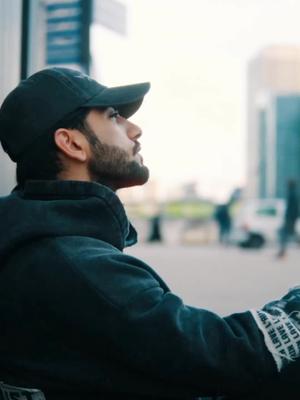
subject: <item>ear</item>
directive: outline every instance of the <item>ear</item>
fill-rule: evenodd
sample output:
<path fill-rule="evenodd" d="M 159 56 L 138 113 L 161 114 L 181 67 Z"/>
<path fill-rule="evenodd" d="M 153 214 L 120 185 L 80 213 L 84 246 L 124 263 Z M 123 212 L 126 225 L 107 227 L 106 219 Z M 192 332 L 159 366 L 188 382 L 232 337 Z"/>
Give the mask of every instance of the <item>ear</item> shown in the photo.
<path fill-rule="evenodd" d="M 87 161 L 89 148 L 88 147 L 88 143 L 86 139 L 82 133 L 77 130 L 73 129 L 60 128 L 55 131 L 54 136 L 55 142 L 57 146 L 63 154 L 67 157 L 80 162 L 83 162 Z"/>

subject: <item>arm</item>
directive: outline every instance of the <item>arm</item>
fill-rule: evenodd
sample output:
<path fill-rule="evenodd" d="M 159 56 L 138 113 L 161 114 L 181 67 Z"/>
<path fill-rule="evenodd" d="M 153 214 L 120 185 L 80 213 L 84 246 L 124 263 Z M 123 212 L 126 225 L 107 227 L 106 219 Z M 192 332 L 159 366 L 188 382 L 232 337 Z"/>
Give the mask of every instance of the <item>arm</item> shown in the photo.
<path fill-rule="evenodd" d="M 187 395 L 204 395 L 231 394 L 236 395 L 251 392 L 261 385 L 267 385 L 278 378 L 278 370 L 272 349 L 266 344 L 266 337 L 257 319 L 260 311 L 253 311 L 236 314 L 223 318 L 209 311 L 185 305 L 179 297 L 170 292 L 163 282 L 149 267 L 139 260 L 121 253 L 108 253 L 102 256 L 91 250 L 86 252 L 89 256 L 88 260 L 76 262 L 76 247 L 72 247 L 72 260 L 59 266 L 60 285 L 63 289 L 59 303 L 68 306 L 68 314 L 63 313 L 63 318 L 69 318 L 81 341 L 87 344 L 87 348 L 93 348 L 95 358 L 103 356 L 103 352 L 118 364 L 137 374 L 162 383 L 167 388 L 182 387 Z M 63 308 L 59 309 L 55 308 L 55 312 L 62 312 Z M 271 314 L 268 308 L 262 312 Z M 73 292 L 81 294 L 74 298 Z"/>

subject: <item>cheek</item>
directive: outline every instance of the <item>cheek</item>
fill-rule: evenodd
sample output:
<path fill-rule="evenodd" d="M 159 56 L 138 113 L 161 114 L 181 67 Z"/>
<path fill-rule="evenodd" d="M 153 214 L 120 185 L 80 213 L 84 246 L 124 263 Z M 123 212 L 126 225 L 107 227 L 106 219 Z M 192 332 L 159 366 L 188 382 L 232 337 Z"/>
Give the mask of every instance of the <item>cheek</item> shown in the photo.
<path fill-rule="evenodd" d="M 109 133 L 107 130 L 107 134 L 105 137 L 105 143 L 109 145 L 117 146 L 124 149 L 125 150 L 132 148 L 132 143 L 130 139 L 128 137 L 126 133 L 125 133 L 121 130 L 111 130 Z"/>
<path fill-rule="evenodd" d="M 133 143 L 127 135 L 127 131 L 123 125 L 115 123 L 111 121 L 107 121 L 101 124 L 103 125 L 95 132 L 100 142 L 107 145 L 120 147 L 126 151 L 133 147 Z"/>

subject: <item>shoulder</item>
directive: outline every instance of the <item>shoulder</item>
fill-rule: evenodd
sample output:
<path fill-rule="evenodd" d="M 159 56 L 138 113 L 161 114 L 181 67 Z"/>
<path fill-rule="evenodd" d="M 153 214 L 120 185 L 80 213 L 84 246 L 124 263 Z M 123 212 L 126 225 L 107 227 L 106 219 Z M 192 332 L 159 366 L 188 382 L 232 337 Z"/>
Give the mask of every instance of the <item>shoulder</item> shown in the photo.
<path fill-rule="evenodd" d="M 89 291 L 118 307 L 124 307 L 130 299 L 151 288 L 161 287 L 164 292 L 167 288 L 161 279 L 149 266 L 139 259 L 123 253 L 121 251 L 107 243 L 93 238 L 74 236 L 64 236 L 66 237 L 46 238 L 37 243 L 31 257 L 39 270 L 39 274 L 49 275 L 49 285 L 51 281 L 56 284 L 57 280 L 65 282 L 65 291 L 77 289 L 82 293 Z M 39 267 L 43 264 L 43 268 Z"/>

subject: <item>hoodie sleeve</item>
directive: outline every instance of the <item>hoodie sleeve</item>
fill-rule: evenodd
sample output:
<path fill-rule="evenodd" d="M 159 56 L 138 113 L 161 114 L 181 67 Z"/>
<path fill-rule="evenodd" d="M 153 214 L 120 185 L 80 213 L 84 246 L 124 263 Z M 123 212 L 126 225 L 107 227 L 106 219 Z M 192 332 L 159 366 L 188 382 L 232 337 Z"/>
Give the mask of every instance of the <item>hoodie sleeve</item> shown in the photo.
<path fill-rule="evenodd" d="M 256 322 L 264 337 L 265 343 L 268 349 L 272 355 L 277 366 L 278 371 L 281 371 L 285 366 L 299 358 L 300 352 L 300 286 L 290 289 L 289 292 L 281 299 L 267 304 L 260 310 L 251 310 L 252 315 Z"/>
<path fill-rule="evenodd" d="M 77 331 L 89 336 L 89 341 L 95 342 L 93 347 L 97 353 L 97 339 L 101 347 L 100 336 L 108 338 L 109 346 L 113 358 L 118 359 L 122 365 L 172 385 L 179 384 L 189 388 L 187 393 L 202 394 L 235 394 L 246 393 L 253 390 L 254 385 L 268 382 L 277 376 L 276 364 L 265 343 L 263 335 L 251 313 L 247 312 L 236 314 L 223 318 L 210 311 L 185 305 L 179 297 L 172 293 L 152 269 L 139 260 L 121 253 L 107 253 L 101 257 L 89 250 L 89 259 L 78 258 L 73 253 L 72 260 L 81 260 L 70 264 L 71 270 L 76 273 L 71 276 L 67 276 L 69 289 L 79 278 L 81 297 L 87 302 L 84 306 L 74 299 L 68 310 L 69 316 L 73 313 L 72 308 L 76 307 L 77 321 Z M 83 313 L 88 308 L 88 315 L 95 315 L 92 324 L 87 321 L 87 317 Z M 92 294 L 94 300 L 89 300 Z"/>
<path fill-rule="evenodd" d="M 105 255 L 99 256 L 97 251 L 85 251 L 85 257 L 78 257 L 77 250 L 74 245 L 72 258 L 59 266 L 59 280 L 56 284 L 57 301 L 62 305 L 60 309 L 55 308 L 55 313 L 62 313 L 61 319 L 64 324 L 70 323 L 86 346 L 93 349 L 95 357 L 103 353 L 103 343 L 106 343 L 105 350 L 119 365 L 172 387 L 178 385 L 187 388 L 186 393 L 197 395 L 239 395 L 251 393 L 261 386 L 270 386 L 278 377 L 280 372 L 285 369 L 285 354 L 275 351 L 269 340 L 272 334 L 264 320 L 272 321 L 279 319 L 274 310 L 281 302 L 265 306 L 262 310 L 255 310 L 234 314 L 223 318 L 211 311 L 185 305 L 179 297 L 172 293 L 150 267 L 133 257 L 107 250 Z M 289 298 L 282 298 L 291 308 L 283 307 L 287 316 L 300 308 L 298 300 L 292 304 Z M 287 330 L 291 327 L 285 319 Z M 298 357 L 299 351 L 294 354 L 293 358 Z M 63 309 L 67 307 L 68 311 L 67 316 Z M 282 360 L 282 364 L 278 363 L 278 357 Z M 58 291 L 58 283 L 62 290 Z M 81 294 L 74 297 L 73 293 Z"/>
<path fill-rule="evenodd" d="M 179 297 L 172 293 L 163 293 L 159 287 L 154 287 L 135 297 L 122 312 L 122 322 L 119 334 L 127 340 L 116 343 L 120 350 L 121 355 L 137 368 L 148 372 L 168 381 L 179 381 L 183 384 L 195 389 L 202 394 L 221 394 L 234 395 L 252 392 L 253 387 L 260 384 L 266 384 L 275 378 L 277 374 L 275 363 L 258 327 L 250 312 L 235 314 L 223 318 L 208 310 L 200 309 L 185 305 Z"/>

